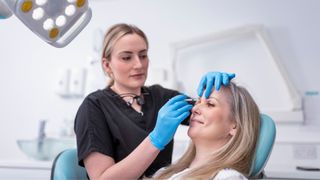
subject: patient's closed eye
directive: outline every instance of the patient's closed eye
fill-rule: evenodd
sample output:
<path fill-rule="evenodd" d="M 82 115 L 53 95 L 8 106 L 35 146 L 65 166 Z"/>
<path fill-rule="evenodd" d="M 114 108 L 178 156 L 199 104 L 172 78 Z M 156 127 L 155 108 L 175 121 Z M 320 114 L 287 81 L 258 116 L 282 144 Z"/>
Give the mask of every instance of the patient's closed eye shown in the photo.
<path fill-rule="evenodd" d="M 206 103 L 208 107 L 214 107 L 216 105 L 212 102 L 208 102 Z"/>

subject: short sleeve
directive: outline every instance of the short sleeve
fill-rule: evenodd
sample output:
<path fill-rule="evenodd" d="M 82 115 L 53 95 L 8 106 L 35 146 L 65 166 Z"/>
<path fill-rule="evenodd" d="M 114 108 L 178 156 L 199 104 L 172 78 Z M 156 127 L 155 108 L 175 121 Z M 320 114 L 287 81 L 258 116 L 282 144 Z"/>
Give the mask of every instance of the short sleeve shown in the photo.
<path fill-rule="evenodd" d="M 248 180 L 244 175 L 237 171 L 233 169 L 223 169 L 222 171 L 221 169 L 213 179 L 214 180 Z"/>
<path fill-rule="evenodd" d="M 88 96 L 79 107 L 75 120 L 75 124 L 74 129 L 76 134 L 79 165 L 84 166 L 83 161 L 91 152 L 99 152 L 108 156 L 113 157 L 114 154 L 113 150 L 112 135 L 109 128 L 107 121 L 107 113 L 103 112 L 99 103 L 98 99 Z"/>
<path fill-rule="evenodd" d="M 165 171 L 165 169 L 167 168 L 163 167 L 161 168 L 155 172 L 152 176 L 154 178 L 155 178 Z"/>

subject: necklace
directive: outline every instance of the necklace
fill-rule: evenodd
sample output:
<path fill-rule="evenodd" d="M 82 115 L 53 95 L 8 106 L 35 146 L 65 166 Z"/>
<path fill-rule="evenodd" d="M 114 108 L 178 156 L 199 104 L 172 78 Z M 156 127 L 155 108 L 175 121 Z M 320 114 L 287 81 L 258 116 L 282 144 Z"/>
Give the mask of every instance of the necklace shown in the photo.
<path fill-rule="evenodd" d="M 133 93 L 121 93 L 123 94 L 119 94 L 118 96 L 124 99 L 126 102 L 128 106 L 132 106 L 133 102 L 136 101 L 138 105 L 142 106 L 145 102 L 143 96 L 141 95 L 137 95 Z"/>

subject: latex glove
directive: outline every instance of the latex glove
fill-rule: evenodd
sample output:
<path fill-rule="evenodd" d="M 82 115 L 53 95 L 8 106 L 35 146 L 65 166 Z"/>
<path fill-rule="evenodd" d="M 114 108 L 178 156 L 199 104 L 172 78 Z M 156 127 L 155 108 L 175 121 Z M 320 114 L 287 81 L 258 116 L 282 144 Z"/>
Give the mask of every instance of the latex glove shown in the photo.
<path fill-rule="evenodd" d="M 189 116 L 192 105 L 188 104 L 185 100 L 187 96 L 183 95 L 177 95 L 169 100 L 163 107 L 159 110 L 156 124 L 154 129 L 153 130 L 149 135 L 151 141 L 154 146 L 161 150 L 171 141 L 179 125 L 183 120 Z"/>
<path fill-rule="evenodd" d="M 207 72 L 202 78 L 199 84 L 197 92 L 199 97 L 202 97 L 204 89 L 206 89 L 205 96 L 205 98 L 208 98 L 210 95 L 211 94 L 213 85 L 215 85 L 215 89 L 219 91 L 220 89 L 221 84 L 225 85 L 225 86 L 229 84 L 230 80 L 235 77 L 235 75 L 234 73 L 228 74 L 230 73 L 218 72 Z"/>

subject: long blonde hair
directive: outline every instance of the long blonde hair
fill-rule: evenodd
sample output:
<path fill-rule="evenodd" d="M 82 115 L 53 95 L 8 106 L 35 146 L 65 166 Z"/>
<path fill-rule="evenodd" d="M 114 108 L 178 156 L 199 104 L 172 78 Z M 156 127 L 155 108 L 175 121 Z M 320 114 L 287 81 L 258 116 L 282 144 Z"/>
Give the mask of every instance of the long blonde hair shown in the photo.
<path fill-rule="evenodd" d="M 209 179 L 215 177 L 219 171 L 226 168 L 230 168 L 238 171 L 248 177 L 250 172 L 251 165 L 255 154 L 256 142 L 257 143 L 260 124 L 260 113 L 257 105 L 249 93 L 245 88 L 238 86 L 231 82 L 230 85 L 223 89 L 226 94 L 231 111 L 230 116 L 236 123 L 237 132 L 219 151 L 214 153 L 207 162 L 201 166 L 190 171 L 184 175 L 184 178 L 197 179 Z M 180 172 L 185 169 L 188 168 L 195 156 L 196 152 L 195 145 L 192 142 L 182 157 L 175 163 L 169 166 L 156 177 L 156 179 L 165 179 L 170 177 L 174 174 Z"/>
<path fill-rule="evenodd" d="M 137 27 L 133 25 L 122 23 L 118 24 L 116 24 L 109 28 L 110 29 L 106 32 L 103 43 L 103 48 L 101 61 L 102 67 L 103 65 L 103 61 L 104 57 L 107 61 L 111 61 L 111 54 L 115 45 L 116 42 L 122 37 L 128 34 L 136 34 L 143 38 L 147 46 L 147 50 L 149 46 L 148 44 L 148 40 L 145 34 L 142 30 Z M 109 87 L 113 85 L 114 81 L 106 71 L 105 74 L 109 76 L 111 79 L 111 80 L 108 85 Z"/>

